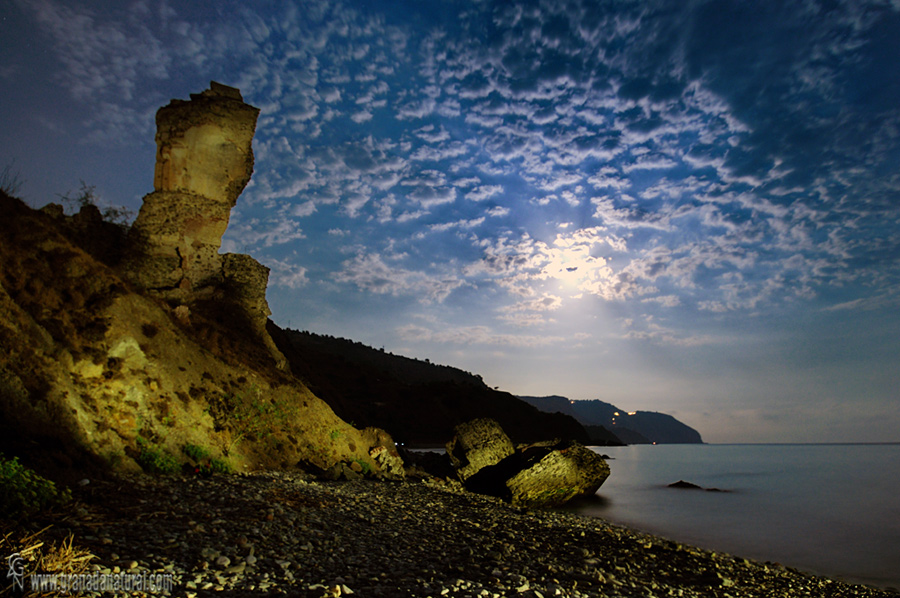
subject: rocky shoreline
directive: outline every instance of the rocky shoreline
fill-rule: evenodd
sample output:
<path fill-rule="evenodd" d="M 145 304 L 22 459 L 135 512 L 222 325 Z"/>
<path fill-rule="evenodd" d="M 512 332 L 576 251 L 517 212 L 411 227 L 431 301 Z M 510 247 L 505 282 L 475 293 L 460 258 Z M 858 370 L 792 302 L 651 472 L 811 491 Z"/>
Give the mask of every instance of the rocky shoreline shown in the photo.
<path fill-rule="evenodd" d="M 322 482 L 296 472 L 264 472 L 210 477 L 126 475 L 107 480 L 93 480 L 75 490 L 76 502 L 65 512 L 29 521 L 34 530 L 52 524 L 41 538 L 48 542 L 74 534 L 74 543 L 95 555 L 90 568 L 97 573 L 172 573 L 174 596 L 423 596 L 622 597 L 679 596 L 751 597 L 768 596 L 888 597 L 897 593 L 807 575 L 772 563 L 762 563 L 682 545 L 594 519 L 557 511 L 523 509 L 434 480 L 393 482 L 381 481 Z"/>

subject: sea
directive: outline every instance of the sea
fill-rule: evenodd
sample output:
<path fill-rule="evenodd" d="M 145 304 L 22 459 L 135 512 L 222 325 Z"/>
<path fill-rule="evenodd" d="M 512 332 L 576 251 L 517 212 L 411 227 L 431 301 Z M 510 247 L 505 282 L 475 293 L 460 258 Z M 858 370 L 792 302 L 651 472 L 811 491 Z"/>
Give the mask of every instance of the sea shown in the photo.
<path fill-rule="evenodd" d="M 900 443 L 896 444 L 634 445 L 623 447 L 593 447 L 596 452 L 608 455 L 611 473 L 594 499 L 569 508 L 581 514 L 593 516 L 676 541 L 764 562 L 772 562 L 834 579 L 892 589 L 900 589 Z M 681 480 L 721 492 L 672 488 L 667 485 Z"/>

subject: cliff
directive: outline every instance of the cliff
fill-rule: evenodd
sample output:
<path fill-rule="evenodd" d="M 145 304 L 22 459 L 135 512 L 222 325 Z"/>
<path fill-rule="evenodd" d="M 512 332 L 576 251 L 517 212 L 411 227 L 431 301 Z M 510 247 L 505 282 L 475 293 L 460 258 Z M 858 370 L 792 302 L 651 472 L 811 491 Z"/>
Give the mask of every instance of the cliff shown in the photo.
<path fill-rule="evenodd" d="M 0 372 L 0 448 L 63 470 L 97 465 L 126 470 L 145 469 L 168 470 L 206 458 L 234 469 L 303 466 L 319 470 L 378 472 L 394 468 L 395 448 L 388 434 L 376 429 L 361 430 L 347 423 L 285 368 L 285 361 L 266 330 L 268 311 L 264 293 L 269 270 L 248 256 L 217 254 L 230 210 L 253 171 L 250 147 L 257 110 L 242 103 L 239 91 L 216 84 L 187 103 L 177 100 L 160 110 L 155 185 L 129 234 L 98 220 L 93 205 L 70 217 L 52 203 L 38 212 L 2 192 L 0 198 Z"/>
<path fill-rule="evenodd" d="M 610 432 L 623 442 L 630 444 L 658 443 L 665 444 L 702 443 L 702 438 L 697 431 L 673 417 L 664 413 L 642 411 L 628 412 L 613 405 L 599 400 L 571 400 L 556 395 L 546 397 L 520 397 L 521 399 L 542 410 L 549 412 L 559 412 L 571 415 L 590 430 L 596 427 L 601 427 Z"/>
<path fill-rule="evenodd" d="M 412 444 L 442 446 L 451 438 L 456 425 L 475 418 L 490 418 L 497 421 L 515 442 L 520 443 L 556 438 L 590 442 L 584 428 L 574 419 L 566 415 L 544 413 L 510 394 L 489 388 L 479 376 L 454 368 L 391 354 L 349 340 L 290 330 L 280 331 L 270 325 L 270 329 L 280 350 L 286 357 L 294 374 L 300 377 L 344 419 L 362 426 L 373 426 L 385 429 L 397 440 Z"/>

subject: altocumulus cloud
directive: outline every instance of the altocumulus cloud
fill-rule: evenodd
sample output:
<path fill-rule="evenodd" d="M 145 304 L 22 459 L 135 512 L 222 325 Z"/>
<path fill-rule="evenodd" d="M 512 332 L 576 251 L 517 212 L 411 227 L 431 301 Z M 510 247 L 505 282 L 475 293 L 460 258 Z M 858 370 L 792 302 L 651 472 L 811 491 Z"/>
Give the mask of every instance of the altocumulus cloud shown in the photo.
<path fill-rule="evenodd" d="M 381 256 L 376 254 L 358 254 L 353 258 L 343 262 L 343 269 L 335 275 L 335 280 L 356 285 L 360 289 L 379 294 L 418 296 L 423 302 L 442 302 L 453 290 L 466 283 L 451 276 L 445 277 L 433 276 L 387 264 Z"/>
<path fill-rule="evenodd" d="M 17 15 L 49 51 L 41 65 L 23 58 L 0 71 L 6 77 L 54 64 L 46 79 L 61 89 L 58 107 L 33 116 L 46 130 L 67 131 L 83 145 L 125 152 L 152 137 L 154 110 L 173 97 L 185 98 L 214 79 L 241 88 L 246 100 L 262 109 L 254 142 L 256 170 L 232 217 L 224 248 L 249 251 L 273 269 L 273 295 L 290 305 L 289 291 L 300 287 L 308 305 L 340 305 L 348 319 L 376 295 L 413 306 L 384 318 L 437 317 L 428 329 L 389 325 L 398 339 L 454 346 L 551 346 L 578 314 L 611 314 L 630 324 L 590 330 L 597 342 L 669 345 L 682 348 L 732 342 L 733 336 L 692 329 L 737 326 L 751 318 L 763 325 L 776 314 L 859 315 L 900 305 L 900 172 L 896 169 L 900 130 L 900 4 L 878 0 L 837 0 L 826 7 L 816 3 L 651 0 L 602 3 L 591 1 L 380 3 L 342 1 L 265 4 L 222 2 L 217 5 L 140 2 L 103 8 L 52 0 L 16 1 Z M 149 191 L 134 184 L 133 197 Z"/>

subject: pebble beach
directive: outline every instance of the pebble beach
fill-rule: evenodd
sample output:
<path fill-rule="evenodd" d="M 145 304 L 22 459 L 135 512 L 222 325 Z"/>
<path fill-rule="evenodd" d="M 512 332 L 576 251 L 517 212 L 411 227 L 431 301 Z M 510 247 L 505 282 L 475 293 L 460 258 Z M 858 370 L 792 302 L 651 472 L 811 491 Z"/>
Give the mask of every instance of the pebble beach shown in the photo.
<path fill-rule="evenodd" d="M 298 472 L 266 472 L 201 478 L 190 476 L 156 477 L 137 475 L 90 481 L 76 491 L 76 504 L 50 521 L 33 521 L 32 526 L 53 524 L 45 534 L 48 539 L 74 536 L 74 543 L 94 554 L 89 571 L 103 574 L 133 573 L 171 575 L 173 596 L 354 596 L 547 597 L 654 597 L 658 596 L 749 597 L 897 597 L 895 592 L 813 576 L 773 563 L 764 563 L 690 547 L 591 518 L 553 510 L 529 510 L 467 492 L 440 480 L 320 482 Z"/>

